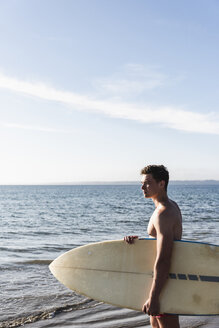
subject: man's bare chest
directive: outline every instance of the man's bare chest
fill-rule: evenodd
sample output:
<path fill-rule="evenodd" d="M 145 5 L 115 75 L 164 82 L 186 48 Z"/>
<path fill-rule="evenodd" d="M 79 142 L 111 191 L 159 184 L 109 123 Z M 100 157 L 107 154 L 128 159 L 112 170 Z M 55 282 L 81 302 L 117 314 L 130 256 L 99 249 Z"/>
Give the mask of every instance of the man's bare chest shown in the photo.
<path fill-rule="evenodd" d="M 147 231 L 150 236 L 155 237 L 156 237 L 156 230 L 154 226 L 154 223 L 153 223 L 157 215 L 156 210 L 155 210 L 150 219 L 148 225 Z"/>

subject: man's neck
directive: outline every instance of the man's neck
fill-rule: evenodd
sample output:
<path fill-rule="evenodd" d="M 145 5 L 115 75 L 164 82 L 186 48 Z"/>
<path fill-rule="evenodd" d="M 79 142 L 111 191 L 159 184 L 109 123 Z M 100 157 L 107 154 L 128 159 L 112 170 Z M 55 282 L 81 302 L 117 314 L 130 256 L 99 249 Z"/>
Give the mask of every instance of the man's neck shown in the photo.
<path fill-rule="evenodd" d="M 152 198 L 152 199 L 154 203 L 156 208 L 161 204 L 165 204 L 169 199 L 167 193 L 165 192 L 161 192 L 163 193 L 158 194 L 153 197 Z"/>

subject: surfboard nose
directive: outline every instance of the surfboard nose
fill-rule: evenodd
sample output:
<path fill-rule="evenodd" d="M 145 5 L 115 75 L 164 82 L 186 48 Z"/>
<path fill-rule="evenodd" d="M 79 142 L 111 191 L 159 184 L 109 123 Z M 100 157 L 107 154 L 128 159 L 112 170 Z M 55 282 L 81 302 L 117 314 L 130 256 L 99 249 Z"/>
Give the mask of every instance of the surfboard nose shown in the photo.
<path fill-rule="evenodd" d="M 55 260 L 50 263 L 49 268 L 50 271 L 56 278 L 55 273 L 55 268 L 54 261 L 55 261 Z"/>
<path fill-rule="evenodd" d="M 51 273 L 52 273 L 55 278 L 59 280 L 59 276 L 58 278 L 59 275 L 58 272 L 61 270 L 57 270 L 59 266 L 56 264 L 58 264 L 57 262 L 58 258 L 57 258 L 51 262 L 49 266 L 49 269 Z"/>

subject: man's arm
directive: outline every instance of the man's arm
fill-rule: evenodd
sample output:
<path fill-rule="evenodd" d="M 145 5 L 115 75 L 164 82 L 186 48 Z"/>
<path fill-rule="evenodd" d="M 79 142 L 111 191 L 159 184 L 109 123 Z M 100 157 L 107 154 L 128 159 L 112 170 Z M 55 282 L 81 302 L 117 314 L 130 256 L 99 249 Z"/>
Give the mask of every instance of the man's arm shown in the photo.
<path fill-rule="evenodd" d="M 156 258 L 154 266 L 154 275 L 152 284 L 149 296 L 149 298 L 143 306 L 142 310 L 150 315 L 155 315 L 159 314 L 159 296 L 164 285 L 168 277 L 169 269 L 170 268 L 172 251 L 174 238 L 173 232 L 173 228 L 172 219 L 166 215 L 165 210 L 157 216 L 153 223 L 156 230 L 157 238 L 157 251 Z"/>

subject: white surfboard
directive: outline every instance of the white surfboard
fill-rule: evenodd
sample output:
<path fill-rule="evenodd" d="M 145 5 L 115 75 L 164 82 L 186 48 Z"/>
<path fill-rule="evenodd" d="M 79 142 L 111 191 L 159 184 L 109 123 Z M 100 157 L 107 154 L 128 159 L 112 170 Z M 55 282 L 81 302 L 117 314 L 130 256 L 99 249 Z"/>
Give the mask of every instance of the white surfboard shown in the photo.
<path fill-rule="evenodd" d="M 137 239 L 134 244 L 130 245 L 122 240 L 112 241 L 108 241 L 90 244 L 76 248 L 65 253 L 53 261 L 50 265 L 50 270 L 57 279 L 67 287 L 90 298 L 117 306 L 141 311 L 143 305 L 148 297 L 153 277 L 153 269 L 156 253 L 156 239 Z M 160 307 L 161 313 L 165 313 L 185 315 L 219 315 L 219 246 L 203 243 L 183 241 L 175 241 L 173 250 L 171 266 L 169 276 L 160 296 Z"/>

